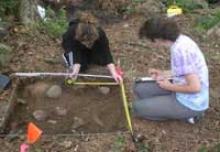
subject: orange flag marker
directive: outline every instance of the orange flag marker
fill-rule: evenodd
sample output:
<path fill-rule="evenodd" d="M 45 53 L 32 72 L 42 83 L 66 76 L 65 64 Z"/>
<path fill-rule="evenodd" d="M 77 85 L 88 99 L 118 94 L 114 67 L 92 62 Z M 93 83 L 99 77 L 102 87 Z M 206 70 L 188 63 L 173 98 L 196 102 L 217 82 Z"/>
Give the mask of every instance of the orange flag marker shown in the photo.
<path fill-rule="evenodd" d="M 27 134 L 27 143 L 30 144 L 34 144 L 36 141 L 37 143 L 37 141 L 40 137 L 42 133 L 42 130 L 37 127 L 34 123 L 30 122 L 28 125 Z"/>

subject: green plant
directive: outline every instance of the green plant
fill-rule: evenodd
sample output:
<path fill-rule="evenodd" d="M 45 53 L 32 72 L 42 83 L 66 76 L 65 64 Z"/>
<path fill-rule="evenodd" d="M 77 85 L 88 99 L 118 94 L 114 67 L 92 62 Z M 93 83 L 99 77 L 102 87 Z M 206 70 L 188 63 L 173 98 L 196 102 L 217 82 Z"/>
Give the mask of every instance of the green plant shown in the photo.
<path fill-rule="evenodd" d="M 123 8 L 122 8 L 120 12 L 124 13 L 125 14 L 131 14 L 135 12 L 135 9 L 133 5 L 129 5 L 127 6 Z"/>
<path fill-rule="evenodd" d="M 39 29 L 44 31 L 52 38 L 57 38 L 61 36 L 65 31 L 68 25 L 66 18 L 66 14 L 64 10 L 65 9 L 60 9 L 57 14 L 50 8 L 48 8 L 46 12 L 46 16 L 45 20 L 41 21 L 38 23 L 38 27 Z"/>
<path fill-rule="evenodd" d="M 8 46 L 4 44 L 1 44 L 0 42 L 0 66 L 3 66 L 7 64 L 10 59 L 11 48 Z"/>
<path fill-rule="evenodd" d="M 0 3 L 0 17 L 4 17 L 4 15 L 16 15 L 17 12 L 19 7 L 18 8 L 19 2 L 18 0 L 1 0 Z"/>
<path fill-rule="evenodd" d="M 150 152 L 150 150 L 148 146 L 149 145 L 147 145 L 143 143 L 139 143 L 137 146 L 138 148 L 138 152 Z"/>
<path fill-rule="evenodd" d="M 218 143 L 218 144 L 214 146 L 214 147 L 210 149 L 210 152 L 220 152 L 220 143 Z"/>
<path fill-rule="evenodd" d="M 202 8 L 208 8 L 208 3 L 204 2 L 199 3 L 193 0 L 167 0 L 166 3 L 167 7 L 168 6 L 175 4 L 182 8 L 183 8 L 184 11 L 189 12 L 195 9 Z"/>
<path fill-rule="evenodd" d="M 200 147 L 198 151 L 199 152 L 208 152 L 208 150 L 204 145 Z"/>
<path fill-rule="evenodd" d="M 132 3 L 140 3 L 146 1 L 144 0 L 132 0 Z"/>
<path fill-rule="evenodd" d="M 125 143 L 125 140 L 123 136 L 119 135 L 116 139 L 112 147 L 112 151 L 115 152 L 119 152 L 123 151 L 123 147 Z"/>
<path fill-rule="evenodd" d="M 197 19 L 197 28 L 200 30 L 207 30 L 211 28 L 220 22 L 220 10 L 217 10 L 215 13 L 207 15 L 208 16 L 203 16 Z"/>

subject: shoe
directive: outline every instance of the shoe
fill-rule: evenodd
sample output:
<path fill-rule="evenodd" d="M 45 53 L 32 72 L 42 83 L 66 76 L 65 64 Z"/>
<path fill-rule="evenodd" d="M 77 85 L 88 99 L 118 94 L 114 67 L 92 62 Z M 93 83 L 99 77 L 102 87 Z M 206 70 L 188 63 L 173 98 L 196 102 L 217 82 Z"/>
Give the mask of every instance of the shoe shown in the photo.
<path fill-rule="evenodd" d="M 190 117 L 192 118 L 188 118 L 187 121 L 187 122 L 191 124 L 195 124 L 196 123 L 194 117 Z"/>
<path fill-rule="evenodd" d="M 187 122 L 191 124 L 196 124 L 197 123 L 203 118 L 205 114 L 203 113 L 200 114 L 200 115 L 193 117 L 187 119 Z"/>

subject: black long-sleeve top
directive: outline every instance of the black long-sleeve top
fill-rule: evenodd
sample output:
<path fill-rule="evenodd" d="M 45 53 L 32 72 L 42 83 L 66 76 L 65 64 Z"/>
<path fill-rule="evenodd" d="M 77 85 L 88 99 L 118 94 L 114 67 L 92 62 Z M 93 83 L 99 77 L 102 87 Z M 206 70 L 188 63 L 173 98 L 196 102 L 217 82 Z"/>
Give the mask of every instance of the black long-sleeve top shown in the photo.
<path fill-rule="evenodd" d="M 71 21 L 68 29 L 63 35 L 63 37 L 62 46 L 65 52 L 67 53 L 71 51 L 73 52 L 73 57 L 74 63 L 78 63 L 85 68 L 87 68 L 87 65 L 91 63 L 97 64 L 100 65 L 106 65 L 110 63 L 113 63 L 113 59 L 110 51 L 108 38 L 107 37 L 104 31 L 99 27 L 98 30 L 99 34 L 99 38 L 95 41 L 91 49 L 88 48 L 79 41 L 75 39 L 75 33 L 77 26 L 79 22 L 77 21 Z"/>

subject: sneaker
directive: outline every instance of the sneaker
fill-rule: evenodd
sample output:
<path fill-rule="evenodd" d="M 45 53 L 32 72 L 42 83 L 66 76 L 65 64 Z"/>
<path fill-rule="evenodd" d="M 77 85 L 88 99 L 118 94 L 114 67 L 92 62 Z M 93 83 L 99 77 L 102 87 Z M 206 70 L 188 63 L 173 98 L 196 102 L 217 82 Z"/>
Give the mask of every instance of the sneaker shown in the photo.
<path fill-rule="evenodd" d="M 188 118 L 187 121 L 187 122 L 191 124 L 195 124 L 196 123 L 194 117 L 190 117 L 192 118 Z"/>
<path fill-rule="evenodd" d="M 203 118 L 205 114 L 203 113 L 200 114 L 200 115 L 193 117 L 187 119 L 187 122 L 191 124 L 196 124 L 197 123 Z"/>

